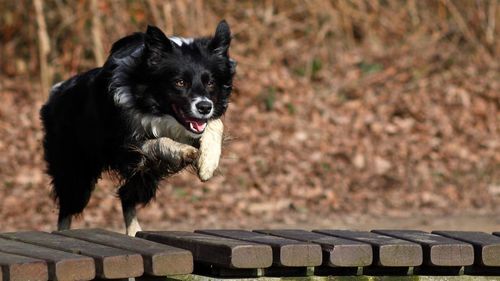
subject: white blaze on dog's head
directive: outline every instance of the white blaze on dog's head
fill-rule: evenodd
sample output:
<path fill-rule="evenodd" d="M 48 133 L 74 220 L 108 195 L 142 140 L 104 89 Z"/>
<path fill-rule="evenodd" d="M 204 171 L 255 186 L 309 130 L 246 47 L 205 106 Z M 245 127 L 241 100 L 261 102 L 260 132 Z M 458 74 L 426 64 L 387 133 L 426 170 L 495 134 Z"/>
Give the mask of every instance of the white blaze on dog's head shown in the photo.
<path fill-rule="evenodd" d="M 169 40 L 173 42 L 180 47 L 185 44 L 187 45 L 191 44 L 194 40 L 193 38 L 186 38 L 182 37 L 172 36 L 173 37 L 168 37 Z"/>

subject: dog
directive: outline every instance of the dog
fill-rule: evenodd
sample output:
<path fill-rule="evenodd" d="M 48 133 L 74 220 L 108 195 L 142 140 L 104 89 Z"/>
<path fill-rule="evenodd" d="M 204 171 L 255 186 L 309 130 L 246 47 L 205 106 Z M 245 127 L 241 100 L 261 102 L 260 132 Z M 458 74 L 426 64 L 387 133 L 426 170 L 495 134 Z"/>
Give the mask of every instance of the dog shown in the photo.
<path fill-rule="evenodd" d="M 219 163 L 224 128 L 221 118 L 227 110 L 237 63 L 229 55 L 231 35 L 230 27 L 224 19 L 218 24 L 214 36 L 193 38 L 167 37 L 158 27 L 148 26 L 145 33 L 139 32 L 120 39 L 113 44 L 109 55 L 103 66 L 75 76 L 53 86 L 48 100 L 42 107 L 40 113 L 44 131 L 43 145 L 47 171 L 51 179 L 53 196 L 59 207 L 58 230 L 70 229 L 73 216 L 82 213 L 102 172 L 109 171 L 116 173 L 120 179 L 119 193 L 127 234 L 133 236 L 141 229 L 136 216 L 136 207 L 151 202 L 161 180 L 189 166 L 195 167 L 202 182 L 210 179 Z"/>

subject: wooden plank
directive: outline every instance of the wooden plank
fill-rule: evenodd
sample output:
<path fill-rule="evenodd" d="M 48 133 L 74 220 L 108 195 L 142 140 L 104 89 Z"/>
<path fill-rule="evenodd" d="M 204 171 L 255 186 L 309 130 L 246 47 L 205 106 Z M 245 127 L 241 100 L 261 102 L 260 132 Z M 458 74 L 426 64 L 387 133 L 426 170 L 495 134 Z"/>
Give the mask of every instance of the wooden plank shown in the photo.
<path fill-rule="evenodd" d="M 196 230 L 197 233 L 201 233 L 234 239 L 262 244 L 271 246 L 273 253 L 273 263 L 275 266 L 298 267 L 309 267 L 322 265 L 322 256 L 321 247 L 315 244 L 298 241 L 270 235 L 243 230 L 207 230 Z"/>
<path fill-rule="evenodd" d="M 263 277 L 263 271 L 266 269 L 244 269 L 224 267 L 212 264 L 200 262 L 195 261 L 194 268 L 194 275 L 209 276 L 206 281 L 213 281 L 225 279 L 234 280 L 240 280 L 238 279 L 247 280 L 254 280 L 259 277 Z"/>
<path fill-rule="evenodd" d="M 482 232 L 456 231 L 433 231 L 432 233 L 469 243 L 474 246 L 475 260 L 475 264 L 479 266 L 500 266 L 500 239 L 499 237 Z"/>
<path fill-rule="evenodd" d="M 427 232 L 414 230 L 373 230 L 373 232 L 401 239 L 417 243 L 421 245 L 422 247 L 424 258 L 424 263 L 429 266 L 468 266 L 474 264 L 474 250 L 472 245 L 467 243 Z"/>
<path fill-rule="evenodd" d="M 48 265 L 49 280 L 90 280 L 95 278 L 95 264 L 92 258 L 47 248 L 10 240 L 0 238 L 0 248 L 2 252 L 20 255 L 45 260 Z"/>
<path fill-rule="evenodd" d="M 96 272 L 97 277 L 109 279 L 120 278 L 136 277 L 143 274 L 143 261 L 141 255 L 132 252 L 88 242 L 64 236 L 50 234 L 45 232 L 30 231 L 26 232 L 21 232 L 0 234 L 0 237 L 32 244 L 67 252 L 81 254 L 94 258 L 95 262 Z"/>
<path fill-rule="evenodd" d="M 415 243 L 399 239 L 384 235 L 369 232 L 344 230 L 314 230 L 314 232 L 353 240 L 371 244 L 374 252 L 374 265 L 385 267 L 405 267 L 418 266 L 422 264 L 423 260 L 422 250 L 421 246 Z"/>
<path fill-rule="evenodd" d="M 270 246 L 220 237 L 212 236 L 199 233 L 195 233 L 180 231 L 145 231 L 143 232 L 138 232 L 136 236 L 142 238 L 185 249 L 191 251 L 195 262 L 207 263 L 229 268 L 246 269 L 266 268 L 272 265 L 272 250 Z"/>
<path fill-rule="evenodd" d="M 43 260 L 12 254 L 0 252 L 0 264 L 5 281 L 22 281 L 26 280 L 37 281 L 44 281 L 48 280 L 48 270 L 47 263 Z M 2 280 L 1 276 L 0 280 Z"/>
<path fill-rule="evenodd" d="M 151 241 L 101 229 L 75 229 L 55 232 L 53 234 L 61 235 L 103 245 L 109 246 L 126 250 L 141 254 L 144 260 L 144 271 L 150 275 L 159 276 L 186 274 L 193 273 L 193 258 L 191 252 L 186 250 Z"/>
<path fill-rule="evenodd" d="M 361 267 L 370 265 L 373 261 L 373 257 L 372 248 L 369 244 L 337 237 L 330 236 L 302 230 L 285 229 L 287 230 L 253 230 L 256 232 L 268 234 L 290 239 L 319 244 L 322 248 L 325 262 L 324 266 L 339 267 Z"/>

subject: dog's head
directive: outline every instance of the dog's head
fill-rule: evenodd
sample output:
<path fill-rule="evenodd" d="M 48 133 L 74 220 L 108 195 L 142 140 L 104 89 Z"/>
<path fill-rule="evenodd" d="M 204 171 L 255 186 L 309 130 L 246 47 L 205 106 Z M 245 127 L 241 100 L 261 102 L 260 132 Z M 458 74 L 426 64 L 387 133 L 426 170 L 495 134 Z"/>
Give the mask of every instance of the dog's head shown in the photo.
<path fill-rule="evenodd" d="M 143 34 L 144 45 L 137 57 L 140 61 L 134 76 L 137 81 L 131 90 L 133 96 L 127 97 L 121 97 L 124 103 L 129 103 L 132 98 L 134 107 L 144 113 L 160 116 L 167 114 L 172 116 L 190 132 L 195 135 L 203 133 L 208 120 L 220 118 L 226 111 L 228 104 L 228 99 L 232 90 L 232 82 L 236 64 L 228 55 L 231 38 L 230 28 L 226 22 L 222 21 L 218 25 L 213 37 L 193 38 L 168 37 L 157 27 L 149 26 L 145 34 Z"/>

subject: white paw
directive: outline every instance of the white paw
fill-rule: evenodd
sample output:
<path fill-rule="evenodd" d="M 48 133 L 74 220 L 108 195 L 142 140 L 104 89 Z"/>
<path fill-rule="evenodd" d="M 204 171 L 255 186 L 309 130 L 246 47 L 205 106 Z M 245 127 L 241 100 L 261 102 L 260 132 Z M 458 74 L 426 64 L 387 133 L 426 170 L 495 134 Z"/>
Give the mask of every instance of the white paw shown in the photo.
<path fill-rule="evenodd" d="M 219 157 L 217 156 L 211 157 L 209 156 L 205 158 L 202 153 L 198 162 L 198 173 L 199 177 L 202 181 L 206 181 L 213 177 L 214 173 L 218 166 L 219 162 Z"/>
<path fill-rule="evenodd" d="M 196 164 L 198 169 L 198 176 L 202 181 L 206 181 L 213 177 L 215 171 L 218 167 L 221 154 L 223 134 L 223 125 L 221 120 L 217 119 L 209 122 L 200 140 L 199 158 Z"/>
<path fill-rule="evenodd" d="M 134 237 L 135 236 L 137 232 L 142 231 L 142 229 L 138 222 L 137 218 L 133 218 L 129 226 L 127 227 L 126 232 L 127 235 L 130 236 Z"/>

